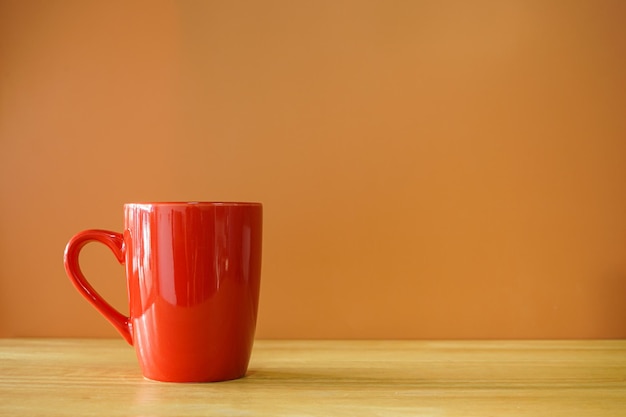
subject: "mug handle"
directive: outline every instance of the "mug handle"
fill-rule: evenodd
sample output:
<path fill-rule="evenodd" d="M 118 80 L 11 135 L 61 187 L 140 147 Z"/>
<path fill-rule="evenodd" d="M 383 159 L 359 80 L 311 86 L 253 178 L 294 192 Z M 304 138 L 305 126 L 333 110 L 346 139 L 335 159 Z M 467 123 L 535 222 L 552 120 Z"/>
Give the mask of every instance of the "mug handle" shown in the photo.
<path fill-rule="evenodd" d="M 64 262 L 66 273 L 78 291 L 109 321 L 129 344 L 133 346 L 132 333 L 132 324 L 129 317 L 125 316 L 105 301 L 89 283 L 86 279 L 80 268 L 78 260 L 79 254 L 82 248 L 88 243 L 94 241 L 99 242 L 107 246 L 114 254 L 120 264 L 125 264 L 125 247 L 123 235 L 119 233 L 105 230 L 92 229 L 80 232 L 73 236 L 66 246 L 64 254 Z"/>

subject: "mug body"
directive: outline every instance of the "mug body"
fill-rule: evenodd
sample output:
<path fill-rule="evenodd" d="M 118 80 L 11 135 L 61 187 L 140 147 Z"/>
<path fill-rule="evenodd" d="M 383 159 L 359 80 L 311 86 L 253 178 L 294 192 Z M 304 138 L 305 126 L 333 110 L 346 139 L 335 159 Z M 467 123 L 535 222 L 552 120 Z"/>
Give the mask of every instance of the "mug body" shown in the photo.
<path fill-rule="evenodd" d="M 262 235 L 262 205 L 257 203 L 227 203 L 199 202 L 195 203 L 162 203 L 126 204 L 124 237 L 126 269 L 130 307 L 129 322 L 133 342 L 143 374 L 148 379 L 176 382 L 199 382 L 235 379 L 245 375 L 253 343 L 257 317 L 260 283 Z"/>

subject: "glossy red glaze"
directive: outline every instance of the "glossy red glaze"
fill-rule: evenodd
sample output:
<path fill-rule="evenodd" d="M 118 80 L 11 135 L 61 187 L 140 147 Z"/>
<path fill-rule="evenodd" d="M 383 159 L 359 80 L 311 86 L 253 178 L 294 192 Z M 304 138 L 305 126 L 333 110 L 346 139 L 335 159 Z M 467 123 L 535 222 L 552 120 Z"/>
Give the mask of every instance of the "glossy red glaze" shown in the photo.
<path fill-rule="evenodd" d="M 184 382 L 218 381 L 238 378 L 245 375 L 253 343 L 256 324 L 260 282 L 262 230 L 262 205 L 257 203 L 153 203 L 125 205 L 125 229 L 123 234 L 100 230 L 86 230 L 75 235 L 66 246 L 65 265 L 68 276 L 82 295 L 104 315 L 130 344 L 134 345 L 144 376 L 159 381 Z M 129 318 L 118 312 L 95 291 L 82 274 L 77 261 L 81 248 L 91 240 L 106 244 L 126 267 L 130 310 Z"/>

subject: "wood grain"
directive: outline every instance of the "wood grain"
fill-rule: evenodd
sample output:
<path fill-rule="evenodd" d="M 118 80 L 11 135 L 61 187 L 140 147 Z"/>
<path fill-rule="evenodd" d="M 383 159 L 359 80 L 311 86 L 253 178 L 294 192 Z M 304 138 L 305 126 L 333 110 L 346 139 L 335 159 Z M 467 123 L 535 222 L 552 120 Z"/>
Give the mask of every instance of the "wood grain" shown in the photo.
<path fill-rule="evenodd" d="M 239 380 L 212 384 L 173 384 L 148 381 L 142 378 L 132 349 L 120 340 L 44 339 L 0 339 L 0 415 L 157 416 L 217 416 L 503 416 L 626 416 L 626 341 L 273 341 L 261 340 L 256 342 L 247 377 Z"/>

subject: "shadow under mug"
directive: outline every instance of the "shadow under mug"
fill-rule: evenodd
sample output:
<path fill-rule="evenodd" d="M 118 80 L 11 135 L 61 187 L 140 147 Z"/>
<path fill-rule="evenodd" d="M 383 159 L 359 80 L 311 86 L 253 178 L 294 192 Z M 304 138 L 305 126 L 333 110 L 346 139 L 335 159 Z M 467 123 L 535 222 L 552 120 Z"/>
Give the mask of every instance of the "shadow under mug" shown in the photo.
<path fill-rule="evenodd" d="M 235 379 L 245 375 L 253 344 L 257 318 L 261 268 L 262 230 L 262 207 L 261 203 L 223 202 L 169 202 L 124 204 L 124 233 L 96 229 L 79 232 L 67 244 L 64 257 L 65 269 L 75 287 L 119 332 L 129 344 L 134 346 L 144 377 L 152 380 L 175 382 L 205 382 Z M 93 241 L 100 242 L 110 248 L 119 262 L 125 265 L 129 303 L 129 317 L 125 316 L 114 308 L 98 294 L 85 278 L 79 266 L 79 254 L 84 245 Z"/>

